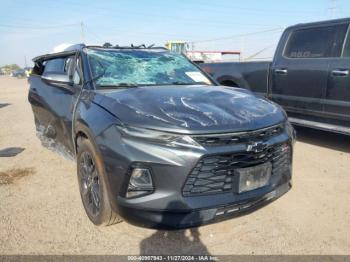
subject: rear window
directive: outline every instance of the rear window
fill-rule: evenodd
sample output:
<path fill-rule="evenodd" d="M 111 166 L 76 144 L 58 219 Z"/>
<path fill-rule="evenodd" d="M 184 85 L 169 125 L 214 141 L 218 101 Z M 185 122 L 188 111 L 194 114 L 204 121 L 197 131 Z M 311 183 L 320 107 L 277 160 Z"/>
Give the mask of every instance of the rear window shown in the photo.
<path fill-rule="evenodd" d="M 339 57 L 341 54 L 342 46 L 347 28 L 347 25 L 338 25 L 334 26 L 331 26 L 315 28 L 303 29 L 294 31 L 291 35 L 289 39 L 284 52 L 284 56 L 291 58 L 316 58 Z"/>

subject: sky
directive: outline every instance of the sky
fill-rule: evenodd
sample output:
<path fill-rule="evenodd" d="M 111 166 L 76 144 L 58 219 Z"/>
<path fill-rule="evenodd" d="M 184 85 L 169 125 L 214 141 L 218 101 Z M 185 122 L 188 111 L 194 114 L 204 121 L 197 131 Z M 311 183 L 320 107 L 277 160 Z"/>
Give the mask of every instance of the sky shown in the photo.
<path fill-rule="evenodd" d="M 249 60 L 254 59 L 271 60 L 280 36 L 285 27 L 300 23 L 346 17 L 350 17 L 350 0 L 286 0 L 282 1 L 274 0 L 213 0 L 209 1 L 199 0 L 133 0 L 96 1 L 68 0 L 0 0 L 0 66 L 5 64 L 16 63 L 21 66 L 32 65 L 31 60 L 36 56 L 51 52 L 55 46 L 65 43 L 73 43 L 101 44 L 108 42 L 121 45 L 140 44 L 163 46 L 170 40 L 179 40 L 190 42 L 192 47 L 197 50 L 240 51 L 243 59 Z"/>

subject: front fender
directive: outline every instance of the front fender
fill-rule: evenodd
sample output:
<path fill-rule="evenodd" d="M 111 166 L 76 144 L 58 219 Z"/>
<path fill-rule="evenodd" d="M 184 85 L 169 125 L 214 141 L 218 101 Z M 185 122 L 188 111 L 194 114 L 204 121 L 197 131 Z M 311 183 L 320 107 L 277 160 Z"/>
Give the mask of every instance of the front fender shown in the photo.
<path fill-rule="evenodd" d="M 108 151 L 106 155 L 104 136 L 105 136 L 104 132 L 109 129 L 113 125 L 119 123 L 118 119 L 101 107 L 88 99 L 82 99 L 77 106 L 74 122 L 74 139 L 75 149 L 77 153 L 77 140 L 80 135 L 87 138 L 94 146 L 98 155 L 96 161 L 99 161 L 104 171 L 104 177 L 107 183 L 106 182 L 107 189 L 111 203 L 110 203 L 113 209 L 116 208 L 113 200 L 115 199 L 115 191 L 110 187 L 111 183 L 110 182 L 113 177 L 111 177 L 110 167 L 106 161 L 106 158 L 108 161 Z"/>

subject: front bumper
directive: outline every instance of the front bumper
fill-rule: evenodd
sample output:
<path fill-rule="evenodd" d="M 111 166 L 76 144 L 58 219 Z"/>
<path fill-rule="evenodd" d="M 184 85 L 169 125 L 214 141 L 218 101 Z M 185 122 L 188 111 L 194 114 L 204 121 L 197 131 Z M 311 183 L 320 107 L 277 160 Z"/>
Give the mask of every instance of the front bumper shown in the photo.
<path fill-rule="evenodd" d="M 267 186 L 239 194 L 232 192 L 223 192 L 215 194 L 185 195 L 183 189 L 189 175 L 196 166 L 199 160 L 208 155 L 237 153 L 247 150 L 247 144 L 241 143 L 232 145 L 207 147 L 200 149 L 187 149 L 171 148 L 159 145 L 145 143 L 141 141 L 127 140 L 120 136 L 115 130 L 107 129 L 102 136 L 96 138 L 105 168 L 108 180 L 107 187 L 112 208 L 125 220 L 135 225 L 146 227 L 171 229 L 192 227 L 209 223 L 236 216 L 243 213 L 249 212 L 266 204 L 287 192 L 291 187 L 291 172 L 271 176 L 270 181 Z M 142 197 L 130 198 L 125 197 L 129 179 L 130 167 L 136 165 L 147 168 L 151 171 L 155 189 L 153 193 Z M 290 145 L 292 157 L 294 138 L 289 132 L 283 132 L 264 141 L 270 146 L 286 143 Z"/>
<path fill-rule="evenodd" d="M 186 212 L 173 210 L 161 210 L 163 211 L 156 210 L 138 209 L 131 206 L 121 204 L 119 207 L 119 215 L 123 217 L 128 223 L 135 225 L 149 228 L 171 230 L 189 228 L 221 221 L 236 217 L 242 215 L 248 214 L 262 207 L 275 200 L 290 190 L 292 186 L 291 182 L 288 182 L 279 186 L 270 192 L 260 197 L 250 199 L 247 201 L 209 208 L 203 209 L 198 209 Z"/>

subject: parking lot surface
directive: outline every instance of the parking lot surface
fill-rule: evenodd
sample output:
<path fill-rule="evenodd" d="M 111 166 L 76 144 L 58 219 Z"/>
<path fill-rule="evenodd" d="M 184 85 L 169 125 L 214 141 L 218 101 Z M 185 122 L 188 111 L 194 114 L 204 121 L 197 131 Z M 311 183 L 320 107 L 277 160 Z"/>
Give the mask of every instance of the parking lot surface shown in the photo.
<path fill-rule="evenodd" d="M 298 140 L 295 149 L 293 172 L 293 189 L 273 203 L 248 215 L 218 223 L 188 230 L 172 231 L 160 231 L 135 227 L 124 222 L 110 227 L 95 227 L 88 219 L 81 203 L 77 181 L 75 163 L 64 158 L 42 147 L 36 136 L 32 111 L 27 100 L 28 88 L 27 80 L 0 76 L 0 150 L 8 147 L 25 148 L 17 156 L 0 158 L 0 254 L 178 254 L 211 254 L 215 255 L 230 254 L 350 254 L 350 138 L 346 136 L 302 128 L 297 129 Z"/>

